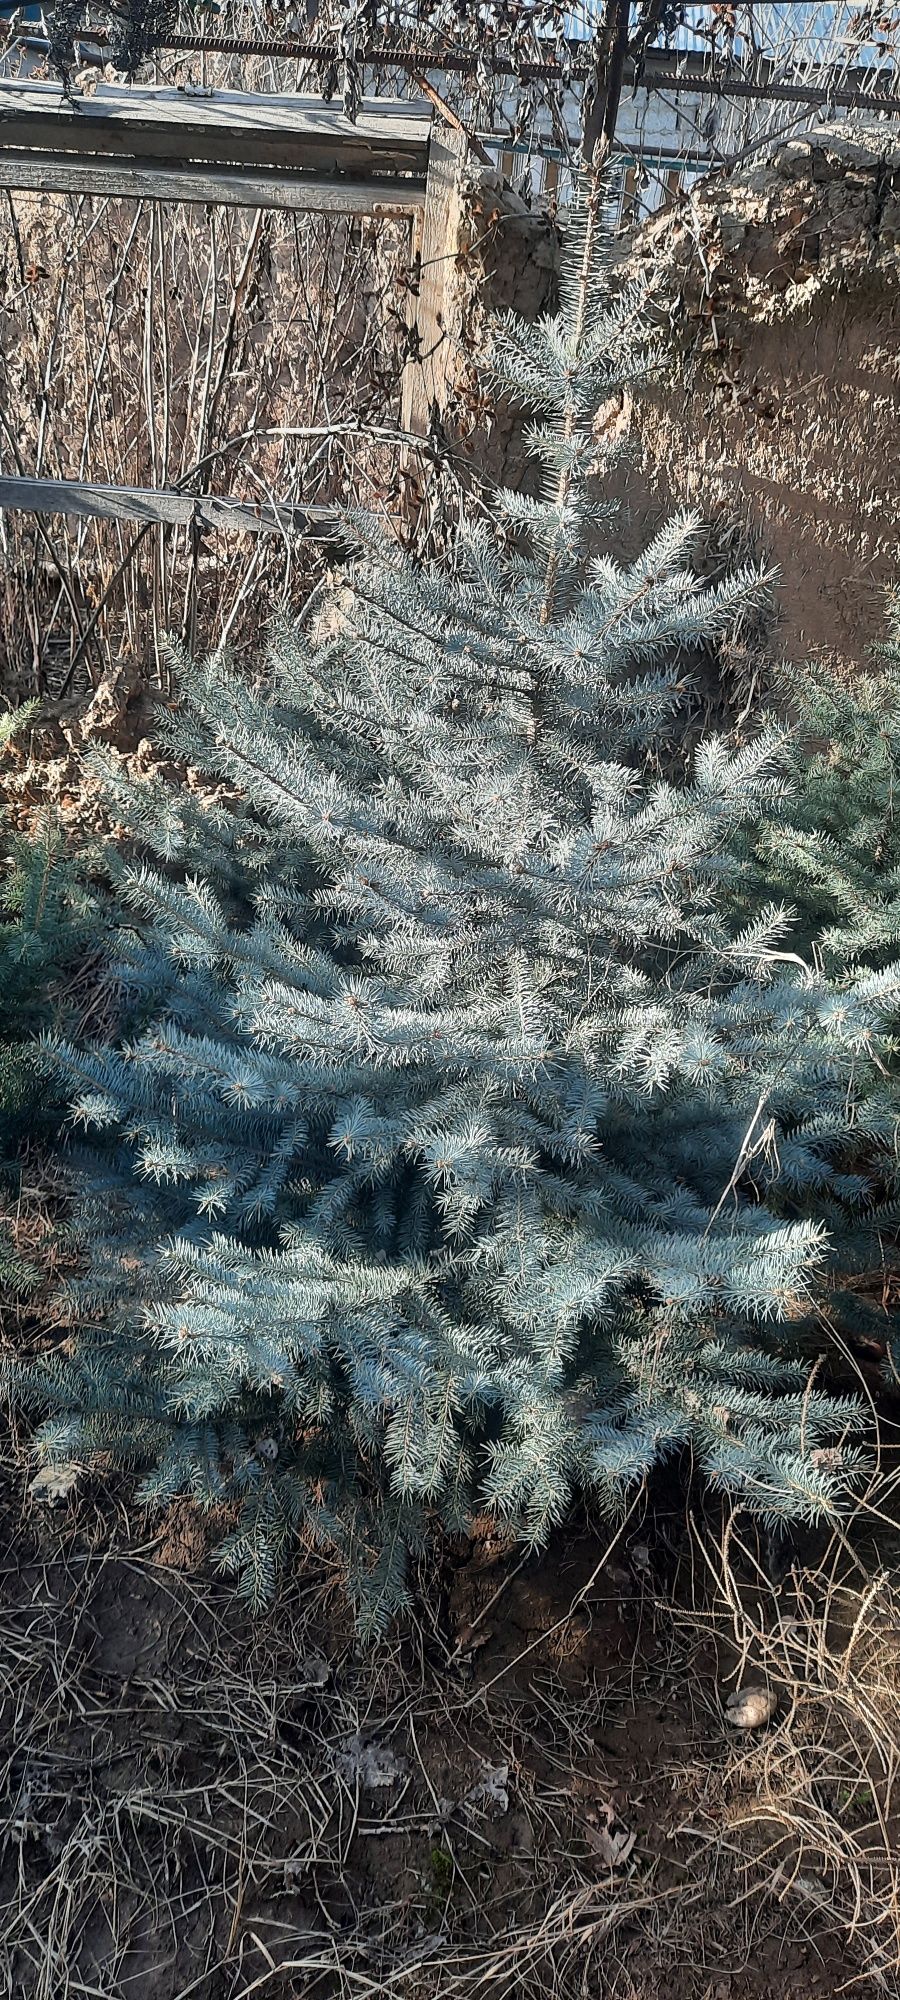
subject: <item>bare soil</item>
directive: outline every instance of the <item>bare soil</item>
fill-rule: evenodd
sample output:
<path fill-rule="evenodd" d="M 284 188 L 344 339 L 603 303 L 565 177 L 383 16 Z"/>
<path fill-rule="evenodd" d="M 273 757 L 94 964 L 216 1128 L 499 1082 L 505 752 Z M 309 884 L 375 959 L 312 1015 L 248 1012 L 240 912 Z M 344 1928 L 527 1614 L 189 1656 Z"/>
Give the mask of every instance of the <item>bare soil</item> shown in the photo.
<path fill-rule="evenodd" d="M 255 1621 L 210 1570 L 206 1525 L 182 1506 L 149 1523 L 120 1498 L 81 1496 L 52 1511 L 22 1497 L 21 1475 L 11 1463 L 4 1493 L 0 1673 L 3 1696 L 0 1991 L 29 2000 L 88 1995 L 108 2000 L 250 2000 L 251 1995 L 443 2000 L 448 1995 L 592 1996 L 592 2000 L 805 2000 L 851 1988 L 861 2000 L 887 1989 L 865 1979 L 859 1951 L 834 1934 L 827 1914 L 768 1893 L 728 1849 L 726 1768 L 735 1755 L 723 1717 L 723 1655 L 669 1615 L 660 1578 L 672 1562 L 673 1526 L 630 1532 L 603 1561 L 611 1531 L 585 1523 L 558 1538 L 542 1559 L 524 1559 L 490 1528 L 436 1553 L 418 1617 L 374 1653 L 359 1650 L 338 1580 L 317 1558 L 302 1559 L 273 1609 Z"/>

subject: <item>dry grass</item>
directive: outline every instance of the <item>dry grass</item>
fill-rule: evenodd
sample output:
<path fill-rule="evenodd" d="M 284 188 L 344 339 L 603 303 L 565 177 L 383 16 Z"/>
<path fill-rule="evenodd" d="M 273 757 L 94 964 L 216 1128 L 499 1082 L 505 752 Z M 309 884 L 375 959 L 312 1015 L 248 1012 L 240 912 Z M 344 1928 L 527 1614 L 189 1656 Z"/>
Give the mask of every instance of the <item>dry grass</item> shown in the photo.
<path fill-rule="evenodd" d="M 693 1822 L 681 1832 L 703 1843 L 704 1866 L 738 1876 L 737 1894 L 747 1904 L 777 1901 L 789 1923 L 838 1937 L 853 1960 L 888 1992 L 896 1990 L 900 1961 L 900 1599 L 897 1574 L 872 1547 L 873 1523 L 892 1540 L 896 1481 L 880 1476 L 852 1519 L 813 1564 L 797 1565 L 782 1582 L 773 1583 L 755 1552 L 730 1523 L 718 1545 L 698 1540 L 706 1575 L 706 1610 L 678 1616 L 685 1629 L 708 1638 L 717 1648 L 727 1685 L 765 1684 L 779 1700 L 774 1722 L 761 1733 L 735 1733 L 734 1744 Z"/>
<path fill-rule="evenodd" d="M 384 1656 L 375 1667 L 339 1653 L 323 1689 L 295 1646 L 333 1616 L 323 1598 L 284 1606 L 291 1644 L 252 1638 L 236 1669 L 230 1627 L 208 1590 L 162 1572 L 137 1551 L 125 1561 L 144 1604 L 170 1594 L 173 1617 L 200 1642 L 192 1664 L 188 1640 L 177 1672 L 98 1673 L 87 1658 L 83 1627 L 103 1593 L 105 1558 L 48 1564 L 38 1601 L 3 1618 L 0 1674 L 7 1705 L 7 1865 L 0 1954 L 8 1990 L 53 2000 L 91 1991 L 118 1995 L 144 1969 L 138 1991 L 251 1995 L 291 1976 L 307 1990 L 369 1996 L 390 1994 L 566 1990 L 566 1968 L 580 1965 L 621 1922 L 655 1901 L 643 1885 L 600 1897 L 572 1863 L 562 1866 L 535 1914 L 507 1928 L 503 1906 L 493 1909 L 497 1935 L 469 1920 L 479 1910 L 477 1846 L 491 1847 L 480 1811 L 438 1796 L 432 1775 L 437 1727 L 460 1738 L 460 1715 L 436 1710 L 436 1691 L 410 1657 Z M 400 1775 L 384 1801 L 346 1775 L 343 1747 L 377 1721 L 378 1742 L 395 1746 Z M 387 1846 L 420 1844 L 431 1872 L 417 1887 L 400 1864 L 395 1893 L 374 1896 L 366 1847 L 379 1850 L 375 1880 L 391 1882 Z M 479 1770 L 471 1725 L 455 1746 L 465 1778 Z M 179 1982 L 162 1983 L 168 1958 Z"/>
<path fill-rule="evenodd" d="M 206 1548 L 190 1513 L 173 1515 L 142 1545 L 124 1503 L 81 1501 L 57 1513 L 10 1511 L 0 1627 L 4 1833 L 0 1888 L 0 1992 L 26 1999 L 250 2000 L 250 1995 L 340 1996 L 340 2000 L 496 2000 L 513 1992 L 531 2000 L 653 2000 L 813 1994 L 820 1960 L 832 1991 L 875 1969 L 881 1978 L 857 1991 L 889 1991 L 896 1954 L 896 1869 L 889 1852 L 898 1694 L 889 1681 L 892 1637 L 875 1613 L 888 1600 L 870 1590 L 848 1623 L 849 1595 L 810 1599 L 805 1638 L 788 1617 L 763 1622 L 735 1581 L 737 1550 L 726 1543 L 733 1666 L 764 1667 L 784 1692 L 783 1712 L 764 1738 L 734 1745 L 723 1725 L 712 1640 L 722 1648 L 724 1597 L 706 1613 L 674 1618 L 649 1587 L 641 1564 L 571 1587 L 565 1544 L 536 1572 L 501 1554 L 484 1576 L 484 1653 L 459 1638 L 452 1599 L 375 1656 L 359 1654 L 341 1605 L 340 1580 L 319 1565 L 302 1570 L 269 1618 L 251 1623 L 227 1591 L 196 1570 Z M 395 1762 L 391 1783 L 368 1789 L 347 1759 L 357 1738 L 377 1744 Z M 634 1851 L 620 1868 L 598 1859 L 598 1835 L 613 1810 L 637 1834 Z M 507 1806 L 478 1795 L 485 1768 L 506 1770 Z M 535 1615 L 534 1643 L 523 1658 L 521 1618 Z M 612 1646 L 624 1594 L 629 1601 L 623 1645 Z"/>

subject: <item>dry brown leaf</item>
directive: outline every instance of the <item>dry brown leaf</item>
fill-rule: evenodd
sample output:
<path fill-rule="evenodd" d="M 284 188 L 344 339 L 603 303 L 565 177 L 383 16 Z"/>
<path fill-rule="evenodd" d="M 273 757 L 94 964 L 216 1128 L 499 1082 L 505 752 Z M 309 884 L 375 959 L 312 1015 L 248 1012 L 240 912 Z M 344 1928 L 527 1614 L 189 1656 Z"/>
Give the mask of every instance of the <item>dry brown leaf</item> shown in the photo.
<path fill-rule="evenodd" d="M 631 1856 L 636 1842 L 636 1832 L 627 1828 L 618 1817 L 613 1807 L 607 1803 L 602 1809 L 602 1824 L 584 1826 L 585 1836 L 591 1849 L 609 1868 L 619 1868 L 625 1865 Z"/>
<path fill-rule="evenodd" d="M 29 1496 L 38 1503 L 52 1506 L 62 1504 L 70 1495 L 78 1479 L 79 1469 L 77 1465 L 66 1463 L 45 1466 L 35 1476 L 29 1484 Z"/>

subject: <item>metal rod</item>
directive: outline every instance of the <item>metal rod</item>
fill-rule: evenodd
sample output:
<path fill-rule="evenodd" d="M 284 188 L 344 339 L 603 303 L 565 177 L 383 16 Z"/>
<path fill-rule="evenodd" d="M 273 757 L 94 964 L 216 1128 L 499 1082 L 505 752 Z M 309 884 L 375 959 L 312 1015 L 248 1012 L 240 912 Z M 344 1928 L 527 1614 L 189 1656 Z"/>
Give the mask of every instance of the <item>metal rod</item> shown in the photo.
<path fill-rule="evenodd" d="M 622 92 L 628 51 L 630 0 L 606 0 L 606 10 L 602 26 L 598 33 L 593 76 L 584 96 L 582 134 L 582 163 L 596 174 L 602 173 L 612 147 Z"/>
<path fill-rule="evenodd" d="M 674 90 L 706 96 L 735 96 L 851 108 L 858 105 L 900 114 L 900 93 L 840 85 L 795 85 L 769 80 L 752 81 L 739 71 L 725 70 L 716 77 L 710 71 L 673 67 L 671 50 L 655 49 L 646 51 L 639 80 L 632 60 L 625 64 L 624 82 L 646 91 Z M 473 76 L 485 64 L 494 74 L 524 81 L 551 79 L 584 82 L 591 78 L 592 65 L 585 61 L 518 62 L 473 51 L 433 50 L 369 43 L 358 49 L 356 60 L 366 66 L 378 65 L 415 71 L 438 70 Z M 304 61 L 325 65 L 342 60 L 340 51 L 334 43 L 214 36 L 204 39 L 176 34 L 160 42 L 159 48 L 170 52 L 201 53 L 206 52 Z M 81 31 L 80 40 L 104 43 L 106 36 L 101 32 Z M 653 59 L 668 66 L 649 68 Z"/>

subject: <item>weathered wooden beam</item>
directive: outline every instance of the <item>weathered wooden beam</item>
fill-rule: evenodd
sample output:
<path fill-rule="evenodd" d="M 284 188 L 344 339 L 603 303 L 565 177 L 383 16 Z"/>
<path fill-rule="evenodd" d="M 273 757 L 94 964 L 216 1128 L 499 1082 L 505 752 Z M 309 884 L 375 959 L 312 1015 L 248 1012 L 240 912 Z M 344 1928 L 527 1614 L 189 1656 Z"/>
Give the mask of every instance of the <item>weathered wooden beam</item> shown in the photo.
<path fill-rule="evenodd" d="M 412 176 L 371 181 L 245 168 L 184 167 L 137 160 L 107 162 L 99 158 L 0 148 L 0 188 L 23 192 L 34 191 L 244 207 L 377 216 L 411 212 L 425 204 L 426 179 Z"/>
<path fill-rule="evenodd" d="M 68 99 L 58 84 L 0 81 L 0 148 L 40 148 L 47 153 L 130 158 L 146 164 L 167 160 L 181 165 L 251 166 L 370 178 L 375 174 L 424 176 L 427 166 L 431 114 L 429 108 L 391 100 L 364 100 L 355 122 L 317 98 L 217 91 L 205 96 L 169 88 L 100 86 L 91 97 Z"/>
<path fill-rule="evenodd" d="M 442 411 L 456 354 L 449 314 L 458 243 L 461 163 L 468 149 L 465 134 L 436 119 L 432 135 L 425 206 L 418 241 L 418 289 L 410 304 L 410 356 L 404 371 L 400 427 L 422 437 L 428 433 L 432 410 Z"/>
<path fill-rule="evenodd" d="M 323 540 L 340 540 L 339 529 L 332 509 L 246 502 L 231 498 L 189 494 L 170 489 L 147 489 L 52 479 L 0 476 L 0 509 L 14 509 L 41 514 L 67 514 L 82 518 L 132 522 L 141 524 L 198 525 L 208 529 L 247 533 L 286 532 Z"/>

